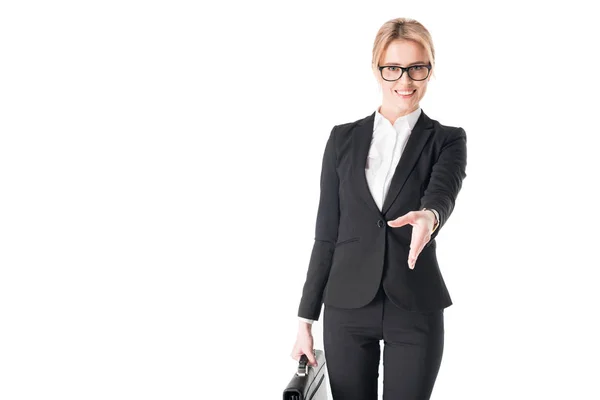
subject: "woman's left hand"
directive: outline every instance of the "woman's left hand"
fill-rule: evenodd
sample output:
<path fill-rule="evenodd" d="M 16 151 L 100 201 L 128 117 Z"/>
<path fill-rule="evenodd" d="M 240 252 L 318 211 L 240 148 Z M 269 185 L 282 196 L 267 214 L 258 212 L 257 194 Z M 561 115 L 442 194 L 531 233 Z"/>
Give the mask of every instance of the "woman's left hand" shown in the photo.
<path fill-rule="evenodd" d="M 413 226 L 408 262 L 409 268 L 414 269 L 415 264 L 418 256 L 429 241 L 431 237 L 431 233 L 435 223 L 435 215 L 430 211 L 412 211 L 394 220 L 388 221 L 388 225 L 395 228 L 409 224 Z"/>

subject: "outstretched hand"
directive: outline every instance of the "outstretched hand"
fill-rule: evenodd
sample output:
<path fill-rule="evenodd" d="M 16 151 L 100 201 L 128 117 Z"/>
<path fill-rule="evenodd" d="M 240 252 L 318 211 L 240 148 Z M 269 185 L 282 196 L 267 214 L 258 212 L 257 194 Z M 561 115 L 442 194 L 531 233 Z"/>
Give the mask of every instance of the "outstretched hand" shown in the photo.
<path fill-rule="evenodd" d="M 425 246 L 431 238 L 431 234 L 435 223 L 435 215 L 430 211 L 412 211 L 394 220 L 388 221 L 388 226 L 396 228 L 409 224 L 413 226 L 408 262 L 409 268 L 414 269 L 417 258 Z"/>

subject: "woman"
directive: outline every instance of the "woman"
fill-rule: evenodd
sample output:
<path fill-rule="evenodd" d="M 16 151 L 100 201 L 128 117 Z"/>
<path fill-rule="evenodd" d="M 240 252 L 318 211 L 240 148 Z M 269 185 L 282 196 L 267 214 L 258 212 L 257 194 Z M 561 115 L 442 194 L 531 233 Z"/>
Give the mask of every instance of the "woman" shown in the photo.
<path fill-rule="evenodd" d="M 383 363 L 383 399 L 429 400 L 441 363 L 444 340 L 443 310 L 452 303 L 437 262 L 435 238 L 449 218 L 466 174 L 466 135 L 463 128 L 443 125 L 431 119 L 421 110 L 419 103 L 425 94 L 435 66 L 434 49 L 428 30 L 416 20 L 400 18 L 386 22 L 380 29 L 374 42 L 372 63 L 373 71 L 382 91 L 382 102 L 374 113 L 356 121 L 335 126 L 332 130 L 324 151 L 315 239 L 298 312 L 300 319 L 298 334 L 292 353 L 294 360 L 306 353 L 311 365 L 315 366 L 311 323 L 318 319 L 324 303 L 324 348 L 331 391 L 335 400 L 377 400 L 380 340 L 384 340 Z"/>

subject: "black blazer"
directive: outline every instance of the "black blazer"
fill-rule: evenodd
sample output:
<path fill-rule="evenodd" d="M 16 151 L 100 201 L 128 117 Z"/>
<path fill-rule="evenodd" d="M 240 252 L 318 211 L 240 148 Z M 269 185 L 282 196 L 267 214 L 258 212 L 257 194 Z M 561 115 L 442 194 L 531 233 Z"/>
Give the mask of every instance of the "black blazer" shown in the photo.
<path fill-rule="evenodd" d="M 382 280 L 385 292 L 396 305 L 406 310 L 427 312 L 439 310 L 451 306 L 452 302 L 437 262 L 435 239 L 452 213 L 456 199 L 466 175 L 466 134 L 463 128 L 447 126 L 429 118 L 422 110 L 396 168 L 381 212 L 372 198 L 365 176 L 365 165 L 372 137 L 375 113 L 354 122 L 334 126 L 325 147 L 320 182 L 320 199 L 317 213 L 315 238 L 298 312 L 299 317 L 318 320 L 323 304 L 344 308 L 357 308 L 368 304 L 375 296 Z M 412 228 L 411 224 L 396 228 L 388 227 L 387 222 L 414 210 L 421 210 L 424 206 L 439 212 L 439 226 L 416 260 L 415 268 L 411 270 L 408 265 Z"/>

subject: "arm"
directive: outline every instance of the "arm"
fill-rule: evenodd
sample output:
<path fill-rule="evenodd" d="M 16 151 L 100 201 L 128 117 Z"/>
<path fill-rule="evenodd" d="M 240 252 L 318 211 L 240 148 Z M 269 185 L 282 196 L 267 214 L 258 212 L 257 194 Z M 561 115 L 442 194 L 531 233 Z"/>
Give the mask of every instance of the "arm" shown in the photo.
<path fill-rule="evenodd" d="M 312 320 L 318 320 L 321 310 L 324 289 L 328 279 L 338 234 L 339 216 L 339 202 L 338 195 L 339 181 L 336 169 L 337 162 L 335 142 L 335 125 L 331 132 L 324 151 L 320 181 L 320 197 L 317 215 L 315 233 L 315 239 L 310 259 L 298 312 L 299 317 Z"/>
<path fill-rule="evenodd" d="M 458 128 L 458 133 L 450 138 L 443 146 L 438 159 L 433 166 L 429 183 L 421 200 L 421 208 L 435 209 L 439 216 L 437 227 L 431 235 L 430 244 L 435 239 L 453 211 L 457 196 L 462 186 L 462 182 L 466 175 L 467 154 L 466 143 L 466 133 L 463 128 Z"/>

